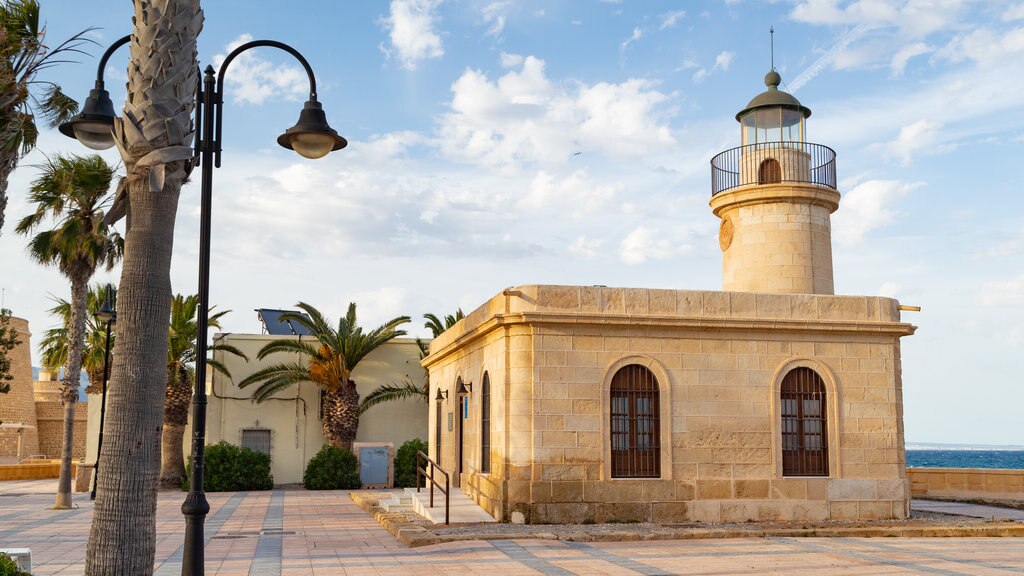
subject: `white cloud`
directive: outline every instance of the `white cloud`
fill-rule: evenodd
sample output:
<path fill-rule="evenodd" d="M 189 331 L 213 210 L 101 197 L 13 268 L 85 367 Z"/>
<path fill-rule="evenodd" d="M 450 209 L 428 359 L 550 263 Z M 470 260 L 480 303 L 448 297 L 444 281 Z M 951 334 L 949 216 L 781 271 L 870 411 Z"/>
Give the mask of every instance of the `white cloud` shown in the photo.
<path fill-rule="evenodd" d="M 660 16 L 661 20 L 661 24 L 659 25 L 659 29 L 662 30 L 669 28 L 674 27 L 679 20 L 685 16 L 686 13 L 683 9 L 678 11 L 673 11 L 665 13 Z"/>
<path fill-rule="evenodd" d="M 414 70 L 420 61 L 442 57 L 444 51 L 441 38 L 434 29 L 436 16 L 435 11 L 443 0 L 391 0 L 389 17 L 380 20 L 385 28 L 389 30 L 391 45 L 404 68 Z M 390 57 L 391 51 L 384 50 Z"/>
<path fill-rule="evenodd" d="M 869 180 L 856 186 L 844 195 L 840 204 L 840 208 L 832 217 L 833 238 L 841 244 L 852 245 L 860 243 L 870 231 L 889 225 L 895 221 L 897 214 L 891 206 L 911 191 L 923 185 L 922 183 L 908 183 L 896 180 Z"/>
<path fill-rule="evenodd" d="M 576 151 L 599 151 L 634 156 L 649 153 L 656 147 L 673 144 L 675 140 L 664 120 L 672 114 L 664 108 L 671 96 L 659 92 L 651 81 L 632 79 L 616 84 L 554 83 L 546 77 L 543 60 L 527 55 L 519 69 L 512 69 L 493 82 L 479 70 L 466 70 L 452 86 L 451 112 L 442 116 L 439 134 L 443 153 L 450 158 L 490 166 L 508 168 L 535 163 L 550 165 L 565 164 Z M 504 63 L 511 64 L 513 59 L 503 58 Z"/>
<path fill-rule="evenodd" d="M 985 282 L 982 288 L 981 295 L 981 300 L 984 305 L 989 306 L 1017 306 L 1024 305 L 1024 274 L 1021 274 L 1011 279 L 1002 281 L 995 281 Z"/>
<path fill-rule="evenodd" d="M 708 75 L 707 69 L 702 67 L 693 73 L 692 78 L 693 82 L 698 84 L 702 83 Z"/>
<path fill-rule="evenodd" d="M 939 146 L 939 137 L 943 126 L 940 122 L 922 119 L 902 127 L 895 140 L 883 145 L 891 154 L 899 157 L 902 165 L 906 166 L 910 164 L 915 153 L 921 150 L 945 150 L 946 148 Z"/>
<path fill-rule="evenodd" d="M 500 55 L 500 63 L 503 68 L 513 68 L 521 66 L 524 61 L 524 56 L 517 54 L 511 54 L 503 52 Z"/>
<path fill-rule="evenodd" d="M 569 253 L 582 260 L 594 260 L 601 254 L 600 249 L 605 241 L 598 239 L 589 239 L 584 235 L 580 235 L 576 239 L 568 248 Z"/>
<path fill-rule="evenodd" d="M 482 8 L 482 13 L 484 22 L 489 25 L 485 35 L 497 37 L 500 36 L 504 29 L 506 22 L 507 14 L 512 2 L 504 1 L 489 3 Z"/>
<path fill-rule="evenodd" d="M 724 71 L 728 71 L 729 67 L 734 56 L 733 52 L 723 51 L 716 56 L 715 63 L 711 71 L 721 70 Z"/>
<path fill-rule="evenodd" d="M 939 55 L 953 62 L 961 62 L 967 60 L 972 60 L 982 66 L 1004 67 L 1008 60 L 1019 59 L 1024 51 L 1024 27 L 1018 27 L 1004 33 L 987 28 L 978 28 L 966 34 L 959 35 L 940 51 Z"/>
<path fill-rule="evenodd" d="M 308 96 L 309 90 L 308 76 L 301 67 L 290 64 L 275 65 L 265 59 L 259 50 L 250 50 L 242 53 L 232 60 L 225 76 L 225 92 L 236 102 L 260 104 L 269 97 L 293 99 L 297 100 Z M 213 59 L 216 66 L 220 68 L 230 52 L 245 43 L 252 41 L 253 37 L 249 34 L 243 34 L 229 44 L 224 53 L 215 55 Z"/>
<path fill-rule="evenodd" d="M 789 92 L 794 93 L 811 80 L 827 67 L 835 62 L 847 47 L 854 41 L 869 31 L 870 27 L 866 24 L 860 24 L 841 35 L 829 50 L 796 77 L 792 82 L 787 85 Z"/>
<path fill-rule="evenodd" d="M 643 30 L 638 27 L 634 27 L 631 36 L 620 44 L 620 66 L 624 64 L 625 54 L 629 46 L 643 37 Z"/>
<path fill-rule="evenodd" d="M 1013 6 L 1012 6 L 1005 11 L 1002 16 L 1002 20 L 1006 22 L 1024 19 L 1024 3 L 1019 3 Z"/>
<path fill-rule="evenodd" d="M 893 76 L 899 76 L 903 74 L 908 63 L 914 57 L 930 53 L 932 50 L 928 45 L 922 42 L 917 42 L 903 47 L 893 56 L 890 65 Z"/>
<path fill-rule="evenodd" d="M 794 20 L 811 24 L 838 26 L 850 26 L 863 25 L 896 27 L 903 36 L 920 37 L 939 30 L 945 29 L 957 23 L 968 3 L 964 0 L 908 0 L 901 2 L 895 2 L 888 0 L 858 0 L 847 4 L 841 8 L 839 0 L 807 0 L 794 7 L 791 16 Z"/>
<path fill-rule="evenodd" d="M 592 180 L 586 170 L 580 169 L 559 181 L 555 175 L 543 170 L 537 173 L 530 185 L 529 192 L 520 200 L 520 206 L 535 209 L 547 209 L 557 208 L 560 213 L 567 214 L 576 219 L 586 214 L 602 208 L 624 187 L 621 183 L 605 184 Z"/>
<path fill-rule="evenodd" d="M 894 298 L 899 298 L 900 294 L 904 291 L 904 287 L 900 284 L 891 281 L 887 281 L 880 286 L 876 292 L 877 296 L 882 296 Z"/>
<path fill-rule="evenodd" d="M 649 259 L 664 259 L 670 257 L 672 253 L 672 249 L 670 241 L 664 237 L 657 228 L 640 225 L 622 240 L 619 251 L 619 255 L 622 261 L 630 266 L 642 263 Z"/>

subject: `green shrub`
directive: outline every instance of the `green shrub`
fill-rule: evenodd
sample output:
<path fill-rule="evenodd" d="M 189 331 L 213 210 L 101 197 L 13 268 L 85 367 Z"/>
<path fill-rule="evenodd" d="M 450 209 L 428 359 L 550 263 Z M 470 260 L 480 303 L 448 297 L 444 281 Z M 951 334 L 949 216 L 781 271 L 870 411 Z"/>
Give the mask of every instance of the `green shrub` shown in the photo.
<path fill-rule="evenodd" d="M 338 447 L 325 444 L 321 449 L 309 462 L 304 472 L 303 483 L 305 488 L 311 490 L 356 489 L 361 488 L 361 482 L 359 476 L 357 458 L 350 452 Z"/>
<path fill-rule="evenodd" d="M 6 554 L 0 553 L 0 576 L 31 576 L 30 573 L 20 570 L 14 560 Z"/>
<path fill-rule="evenodd" d="M 205 447 L 204 492 L 263 490 L 273 490 L 273 477 L 270 470 L 270 456 L 264 453 L 233 445 L 224 441 Z M 190 459 L 183 484 L 183 490 L 188 490 L 191 470 L 191 459 Z"/>
<path fill-rule="evenodd" d="M 402 444 L 397 451 L 394 463 L 394 474 L 395 486 L 400 488 L 409 487 L 415 487 L 416 479 L 416 472 L 417 452 L 428 453 L 428 444 L 419 438 L 415 438 Z"/>

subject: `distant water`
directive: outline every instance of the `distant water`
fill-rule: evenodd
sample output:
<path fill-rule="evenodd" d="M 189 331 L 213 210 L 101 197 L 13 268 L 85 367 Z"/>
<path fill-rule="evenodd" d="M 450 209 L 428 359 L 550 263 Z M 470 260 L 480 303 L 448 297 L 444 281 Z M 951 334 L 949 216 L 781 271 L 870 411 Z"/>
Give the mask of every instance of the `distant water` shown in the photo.
<path fill-rule="evenodd" d="M 906 451 L 907 466 L 927 467 L 1024 469 L 1024 450 L 918 450 L 912 449 Z"/>

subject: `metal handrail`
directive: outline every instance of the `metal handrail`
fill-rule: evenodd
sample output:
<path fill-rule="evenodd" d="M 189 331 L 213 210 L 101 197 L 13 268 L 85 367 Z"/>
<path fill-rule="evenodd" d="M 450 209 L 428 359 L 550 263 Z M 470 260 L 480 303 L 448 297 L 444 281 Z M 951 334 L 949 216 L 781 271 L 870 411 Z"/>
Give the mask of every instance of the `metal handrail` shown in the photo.
<path fill-rule="evenodd" d="M 421 451 L 417 451 L 417 468 L 416 489 L 418 494 L 421 488 L 421 477 L 429 479 L 431 483 L 430 490 L 429 507 L 434 508 L 434 487 L 436 486 L 445 496 L 445 525 L 450 524 L 450 499 L 449 495 L 450 491 L 450 474 L 441 467 Z M 445 476 L 445 483 L 443 489 L 434 477 L 434 473 L 435 469 Z M 431 466 L 429 475 L 426 468 L 427 463 Z"/>
<path fill-rule="evenodd" d="M 722 152 L 711 159 L 712 196 L 724 191 L 750 184 L 766 184 L 784 182 L 807 183 L 837 189 L 835 161 L 836 157 L 835 151 L 825 145 L 803 142 L 780 141 L 760 143 L 737 147 Z M 763 161 L 773 159 L 781 165 L 767 178 L 760 165 Z"/>

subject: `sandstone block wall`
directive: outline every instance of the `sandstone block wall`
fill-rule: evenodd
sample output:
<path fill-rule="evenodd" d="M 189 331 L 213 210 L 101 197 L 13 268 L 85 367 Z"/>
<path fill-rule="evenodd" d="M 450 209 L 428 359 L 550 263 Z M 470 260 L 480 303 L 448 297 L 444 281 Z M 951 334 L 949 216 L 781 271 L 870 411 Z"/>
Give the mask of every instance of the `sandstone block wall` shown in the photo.
<path fill-rule="evenodd" d="M 47 401 L 48 402 L 36 402 L 36 409 L 39 432 L 39 453 L 51 459 L 59 459 L 62 452 L 64 423 L 64 406 L 59 403 Z M 84 402 L 77 402 L 75 409 L 75 418 L 72 457 L 77 460 L 86 457 L 86 436 L 88 432 L 88 404 Z"/>
<path fill-rule="evenodd" d="M 1017 500 L 1024 501 L 1024 470 L 1014 469 L 915 468 L 907 468 L 907 475 L 911 485 L 911 491 L 914 496 Z"/>
<path fill-rule="evenodd" d="M 20 433 L 22 448 L 22 459 L 39 452 L 39 447 L 33 390 L 33 382 L 30 351 L 30 334 L 27 320 L 12 316 L 10 324 L 17 332 L 21 343 L 10 354 L 13 379 L 9 393 L 0 396 L 0 421 L 8 423 L 17 423 L 22 422 L 31 427 L 21 430 L 0 430 L 0 462 L 15 462 L 18 458 L 18 442 Z"/>
<path fill-rule="evenodd" d="M 839 194 L 831 189 L 810 185 L 784 183 L 736 188 L 716 195 L 711 202 L 715 212 L 723 221 L 723 229 L 728 226 L 732 242 L 723 242 L 723 287 L 726 291 L 798 294 L 834 294 L 832 261 L 830 215 L 838 206 Z"/>
<path fill-rule="evenodd" d="M 479 402 L 471 403 L 466 425 L 463 488 L 500 519 L 521 511 L 530 522 L 630 520 L 729 522 L 757 519 L 803 520 L 906 517 L 910 488 L 904 472 L 899 336 L 912 333 L 913 327 L 900 323 L 896 302 L 891 299 L 577 287 L 529 286 L 505 291 L 433 343 L 427 360 L 432 386 L 453 390 L 457 376 L 477 384 L 484 369 L 490 370 L 492 386 L 492 473 L 479 474 L 479 456 L 471 431 L 479 430 Z M 610 473 L 608 386 L 616 368 L 629 363 L 643 363 L 655 373 L 661 387 L 662 476 L 657 480 L 612 479 Z M 815 368 L 828 383 L 830 474 L 827 478 L 783 478 L 776 388 L 789 368 L 800 365 Z M 443 426 L 442 466 L 453 471 L 457 434 Z M 495 367 L 503 354 L 505 371 Z"/>

